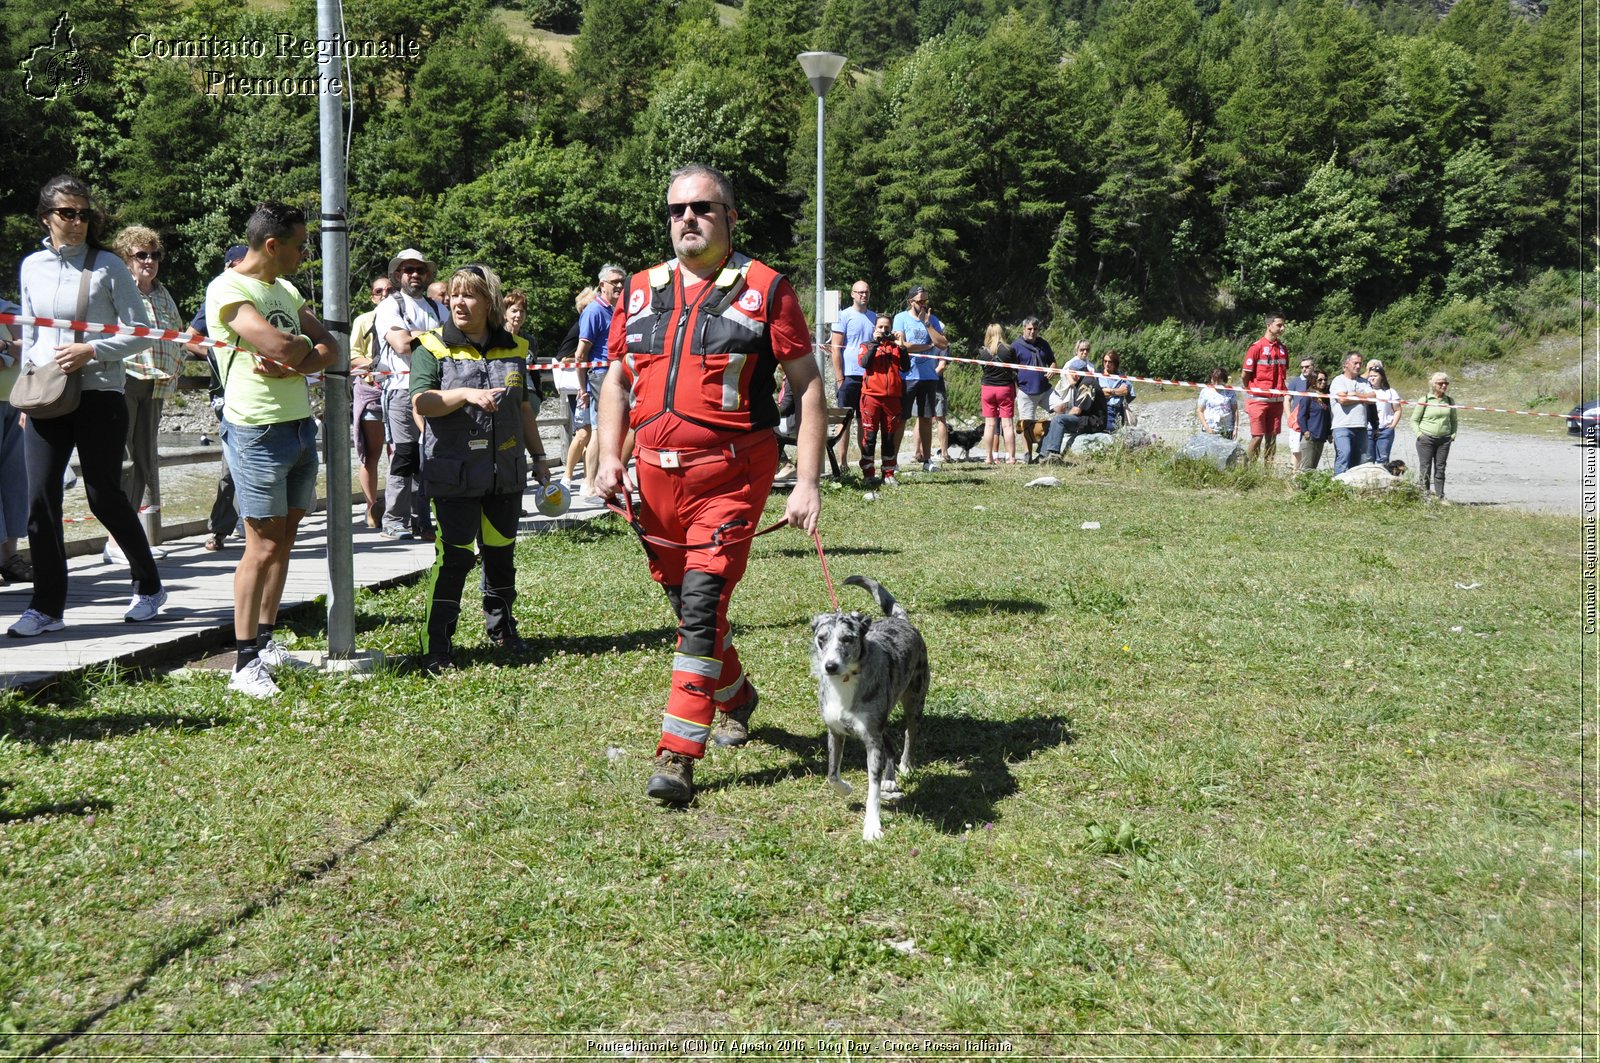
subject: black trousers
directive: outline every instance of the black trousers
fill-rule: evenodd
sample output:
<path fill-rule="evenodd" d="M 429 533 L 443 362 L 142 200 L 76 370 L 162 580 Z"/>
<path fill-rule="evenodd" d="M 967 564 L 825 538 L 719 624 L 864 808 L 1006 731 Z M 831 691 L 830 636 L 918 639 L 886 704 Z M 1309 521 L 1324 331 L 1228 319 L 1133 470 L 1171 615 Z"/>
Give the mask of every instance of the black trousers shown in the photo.
<path fill-rule="evenodd" d="M 221 463 L 222 473 L 219 479 L 214 502 L 208 518 L 208 528 L 210 535 L 221 541 L 230 537 L 238 526 L 239 516 L 235 503 L 235 485 L 227 463 L 225 459 Z M 218 415 L 219 429 L 221 425 L 220 411 Z"/>
<path fill-rule="evenodd" d="M 437 528 L 436 559 L 430 575 L 429 600 L 425 623 L 425 653 L 449 653 L 460 613 L 462 591 L 475 559 L 475 544 L 483 562 L 482 592 L 487 634 L 495 640 L 511 637 L 516 630 L 511 608 L 515 599 L 514 545 L 521 514 L 522 495 L 509 493 L 472 498 L 432 498 Z"/>
<path fill-rule="evenodd" d="M 67 595 L 67 562 L 63 521 L 64 475 L 76 447 L 90 511 L 125 553 L 138 594 L 155 594 L 161 590 L 161 580 L 137 514 L 122 490 L 122 464 L 128 429 L 128 410 L 122 393 L 96 390 L 83 392 L 78 410 L 61 417 L 41 420 L 29 416 L 26 437 L 26 459 L 30 488 L 28 535 L 34 569 L 34 584 L 30 607 L 55 618 L 63 616 Z"/>

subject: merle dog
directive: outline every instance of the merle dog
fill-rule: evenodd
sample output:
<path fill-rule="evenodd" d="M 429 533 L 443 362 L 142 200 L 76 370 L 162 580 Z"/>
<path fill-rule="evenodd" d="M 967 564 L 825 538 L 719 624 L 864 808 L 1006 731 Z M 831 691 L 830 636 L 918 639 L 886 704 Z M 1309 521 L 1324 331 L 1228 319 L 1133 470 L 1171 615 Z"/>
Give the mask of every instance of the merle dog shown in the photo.
<path fill-rule="evenodd" d="M 813 619 L 812 671 L 819 682 L 819 707 L 828 731 L 828 781 L 839 793 L 848 795 L 852 789 L 839 775 L 845 737 L 854 735 L 866 745 L 868 785 L 862 839 L 872 841 L 883 837 L 879 802 L 886 793 L 893 801 L 899 794 L 895 766 L 887 738 L 890 715 L 897 700 L 902 706 L 906 732 L 898 770 L 903 773 L 911 769 L 912 747 L 929 687 L 930 671 L 925 642 L 892 595 L 873 580 L 855 574 L 843 581 L 871 592 L 885 616 L 877 621 L 858 612 L 821 613 Z"/>

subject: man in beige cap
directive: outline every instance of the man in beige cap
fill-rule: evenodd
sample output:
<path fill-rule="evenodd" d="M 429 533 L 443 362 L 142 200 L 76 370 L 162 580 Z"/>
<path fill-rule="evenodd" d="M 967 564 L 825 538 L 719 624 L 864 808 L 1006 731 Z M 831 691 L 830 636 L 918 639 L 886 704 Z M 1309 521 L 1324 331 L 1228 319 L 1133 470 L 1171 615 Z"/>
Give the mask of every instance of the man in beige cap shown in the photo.
<path fill-rule="evenodd" d="M 375 363 L 385 373 L 383 410 L 391 453 L 382 524 L 382 534 L 394 539 L 427 538 L 431 529 L 426 505 L 421 496 L 419 432 L 409 396 L 411 350 L 418 336 L 441 325 L 449 317 L 445 304 L 427 297 L 427 289 L 436 272 L 435 264 L 415 248 L 406 248 L 389 261 L 389 271 L 397 289 L 378 306 L 373 326 Z"/>

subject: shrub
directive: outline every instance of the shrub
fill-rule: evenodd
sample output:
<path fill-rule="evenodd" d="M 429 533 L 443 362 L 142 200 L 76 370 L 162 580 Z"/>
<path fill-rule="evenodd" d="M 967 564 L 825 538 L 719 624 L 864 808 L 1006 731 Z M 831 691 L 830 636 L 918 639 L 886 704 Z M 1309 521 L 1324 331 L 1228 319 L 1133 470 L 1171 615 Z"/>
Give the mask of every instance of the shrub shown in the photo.
<path fill-rule="evenodd" d="M 1160 466 L 1168 480 L 1176 485 L 1200 489 L 1217 488 L 1229 488 L 1242 492 L 1248 492 L 1269 483 L 1279 482 L 1275 476 L 1260 463 L 1241 463 L 1227 470 L 1220 470 L 1211 464 L 1174 454 L 1172 458 Z"/>
<path fill-rule="evenodd" d="M 1296 493 L 1293 500 L 1297 505 L 1319 506 L 1341 501 L 1350 497 L 1351 492 L 1345 485 L 1335 480 L 1329 472 L 1318 469 L 1300 473 L 1293 478 L 1292 483 Z"/>
<path fill-rule="evenodd" d="M 1156 325 L 1147 327 L 1131 335 L 1119 349 L 1124 370 L 1133 374 L 1191 381 L 1203 381 L 1212 364 L 1211 355 L 1199 345 L 1197 331 L 1169 318 Z"/>

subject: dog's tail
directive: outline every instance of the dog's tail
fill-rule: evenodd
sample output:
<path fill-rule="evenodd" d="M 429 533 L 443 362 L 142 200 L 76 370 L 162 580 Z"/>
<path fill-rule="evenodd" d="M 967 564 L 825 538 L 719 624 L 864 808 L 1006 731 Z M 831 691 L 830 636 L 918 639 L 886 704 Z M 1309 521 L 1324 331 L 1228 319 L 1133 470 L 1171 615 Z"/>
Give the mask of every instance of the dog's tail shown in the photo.
<path fill-rule="evenodd" d="M 889 591 L 872 579 L 859 575 L 852 575 L 843 580 L 845 584 L 861 587 L 873 596 L 886 616 L 908 619 L 907 611 L 900 605 Z"/>

